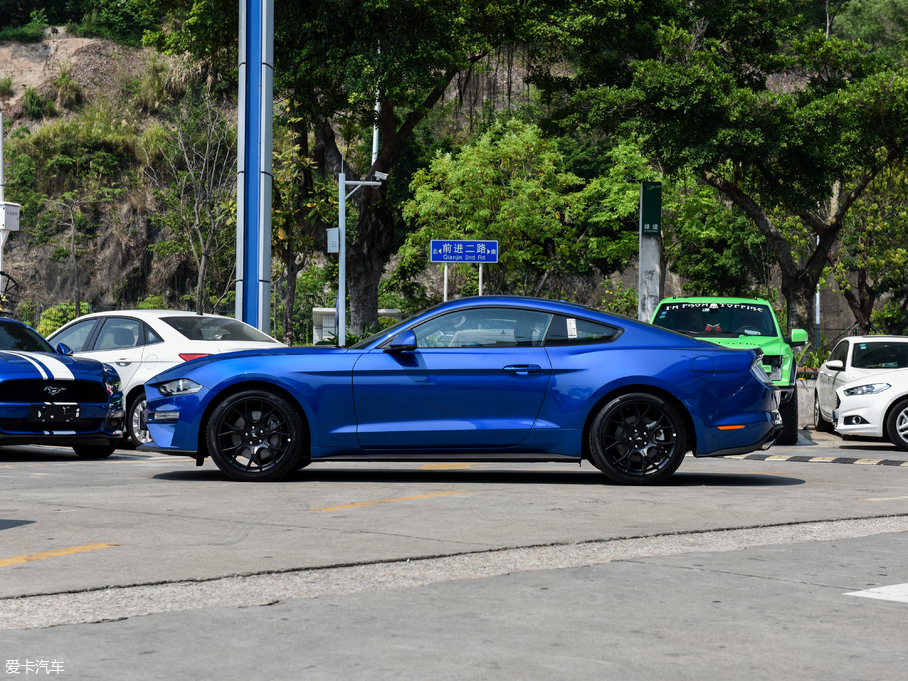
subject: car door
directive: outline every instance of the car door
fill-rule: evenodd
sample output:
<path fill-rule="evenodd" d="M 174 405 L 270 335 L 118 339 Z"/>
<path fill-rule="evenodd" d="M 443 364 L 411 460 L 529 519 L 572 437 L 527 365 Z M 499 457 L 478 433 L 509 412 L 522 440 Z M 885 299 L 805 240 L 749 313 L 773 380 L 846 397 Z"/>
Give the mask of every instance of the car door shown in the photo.
<path fill-rule="evenodd" d="M 82 354 L 114 366 L 121 378 L 121 388 L 125 394 L 132 387 L 134 376 L 142 363 L 144 346 L 144 334 L 141 322 L 135 319 L 117 316 L 106 318 L 98 332 L 91 350 Z"/>
<path fill-rule="evenodd" d="M 91 318 L 69 324 L 63 329 L 55 333 L 48 339 L 55 348 L 58 344 L 62 343 L 68 346 L 77 355 L 84 352 L 95 328 L 102 320 L 95 318 Z"/>
<path fill-rule="evenodd" d="M 837 344 L 827 360 L 818 368 L 817 383 L 817 392 L 820 408 L 825 418 L 830 419 L 833 411 L 836 407 L 835 387 L 839 384 L 838 377 L 844 372 L 849 348 L 849 340 L 844 340 Z M 828 363 L 837 361 L 841 363 L 841 368 L 831 368 Z"/>
<path fill-rule="evenodd" d="M 353 368 L 353 390 L 359 442 L 363 448 L 497 448 L 517 445 L 526 437 L 539 412 L 551 376 L 551 363 L 542 344 L 553 315 L 535 311 L 506 308 L 481 307 L 451 312 L 429 320 L 414 328 L 417 346 L 414 350 L 391 353 L 376 349 L 362 355 Z"/>

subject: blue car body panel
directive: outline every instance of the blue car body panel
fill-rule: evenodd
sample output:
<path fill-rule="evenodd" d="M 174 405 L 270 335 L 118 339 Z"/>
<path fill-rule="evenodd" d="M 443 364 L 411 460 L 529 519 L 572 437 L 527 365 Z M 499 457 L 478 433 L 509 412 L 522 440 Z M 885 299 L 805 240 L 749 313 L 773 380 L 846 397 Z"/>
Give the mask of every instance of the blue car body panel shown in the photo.
<path fill-rule="evenodd" d="M 335 457 L 387 458 L 394 452 L 402 456 L 488 454 L 581 458 L 586 427 L 601 402 L 623 391 L 649 391 L 671 398 L 689 423 L 691 447 L 697 457 L 756 450 L 778 431 L 778 391 L 758 379 L 750 369 L 758 355 L 752 350 L 731 350 L 622 317 L 556 301 L 506 297 L 484 297 L 454 301 L 438 306 L 371 340 L 364 348 L 313 347 L 239 352 L 197 359 L 164 372 L 147 383 L 148 427 L 155 443 L 142 448 L 204 457 L 206 416 L 227 393 L 248 387 L 265 387 L 283 394 L 298 406 L 308 427 L 311 460 Z M 442 314 L 478 306 L 527 309 L 577 317 L 620 329 L 614 338 L 604 342 L 518 347 L 426 347 L 404 352 L 385 353 L 385 344 L 398 334 Z M 203 386 L 198 392 L 179 396 L 163 395 L 157 387 L 175 379 L 189 379 Z M 158 421 L 156 413 L 180 414 L 177 420 Z"/>
<path fill-rule="evenodd" d="M 106 378 L 118 379 L 115 370 L 95 360 L 76 358 L 56 353 L 0 349 L 0 445 L 8 444 L 105 444 L 119 441 L 123 436 L 122 426 L 123 410 L 121 393 L 108 391 Z M 31 417 L 34 405 L 45 407 L 53 405 L 68 406 L 77 405 L 79 415 L 76 420 L 60 423 L 35 421 Z M 3 318 L 0 323 L 5 330 L 11 325 L 28 328 L 19 322 Z M 8 340 L 8 334 L 4 330 L 3 338 Z"/>

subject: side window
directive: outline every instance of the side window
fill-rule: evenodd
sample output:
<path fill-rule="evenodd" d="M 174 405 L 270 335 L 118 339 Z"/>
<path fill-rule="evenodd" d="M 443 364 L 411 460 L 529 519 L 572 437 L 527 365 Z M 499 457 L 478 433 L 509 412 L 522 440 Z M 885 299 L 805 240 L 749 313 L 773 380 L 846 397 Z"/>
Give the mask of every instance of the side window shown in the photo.
<path fill-rule="evenodd" d="M 546 346 L 554 346 L 608 342 L 620 335 L 621 330 L 604 324 L 583 319 L 559 315 L 556 315 L 552 323 L 545 340 Z"/>
<path fill-rule="evenodd" d="M 829 360 L 837 360 L 842 361 L 845 365 L 849 344 L 847 341 L 841 341 L 835 348 L 832 354 L 830 355 Z"/>
<path fill-rule="evenodd" d="M 74 324 L 58 334 L 53 338 L 52 345 L 56 347 L 57 344 L 63 343 L 70 347 L 74 352 L 82 352 L 89 337 L 98 320 L 95 318 Z"/>
<path fill-rule="evenodd" d="M 163 340 L 149 325 L 145 324 L 144 325 L 146 343 L 144 344 L 149 345 L 163 342 Z"/>
<path fill-rule="evenodd" d="M 100 351 L 135 347 L 142 344 L 140 321 L 124 318 L 107 318 L 95 344 L 94 351 Z"/>
<path fill-rule="evenodd" d="M 542 345 L 553 315 L 540 312 L 511 308 L 476 308 L 448 313 L 428 321 L 414 328 L 419 348 L 439 347 L 456 348 L 530 347 Z"/>

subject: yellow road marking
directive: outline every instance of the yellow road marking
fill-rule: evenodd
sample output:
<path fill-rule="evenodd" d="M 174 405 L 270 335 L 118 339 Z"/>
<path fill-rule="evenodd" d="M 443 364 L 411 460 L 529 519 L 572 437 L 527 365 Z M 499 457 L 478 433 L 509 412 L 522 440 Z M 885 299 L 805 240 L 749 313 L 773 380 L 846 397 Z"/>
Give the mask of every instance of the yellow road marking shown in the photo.
<path fill-rule="evenodd" d="M 120 546 L 120 544 L 106 543 L 98 543 L 86 545 L 53 550 L 40 553 L 22 555 L 0 560 L 0 567 L 23 564 L 29 562 L 50 558 L 64 556 L 116 546 Z"/>
<path fill-rule="evenodd" d="M 452 470 L 473 468 L 476 464 L 474 463 L 443 463 L 439 464 L 426 464 L 420 467 L 420 470 Z"/>
<path fill-rule="evenodd" d="M 786 461 L 790 459 L 791 457 L 787 455 L 769 455 L 766 460 L 775 460 Z"/>
<path fill-rule="evenodd" d="M 903 500 L 908 499 L 908 496 L 897 496 L 899 497 L 880 498 L 858 499 L 858 500 L 862 501 L 875 502 L 893 500 Z"/>
<path fill-rule="evenodd" d="M 471 493 L 467 491 L 454 491 L 452 492 L 442 492 L 413 496 L 387 499 L 363 502 L 334 506 L 310 509 L 324 512 L 349 509 L 411 500 L 415 500 L 461 494 Z"/>
<path fill-rule="evenodd" d="M 814 457 L 809 460 L 809 461 L 814 462 L 830 462 L 835 461 L 836 457 Z"/>
<path fill-rule="evenodd" d="M 854 463 L 859 464 L 878 464 L 883 460 L 881 459 L 859 459 L 854 462 Z"/>

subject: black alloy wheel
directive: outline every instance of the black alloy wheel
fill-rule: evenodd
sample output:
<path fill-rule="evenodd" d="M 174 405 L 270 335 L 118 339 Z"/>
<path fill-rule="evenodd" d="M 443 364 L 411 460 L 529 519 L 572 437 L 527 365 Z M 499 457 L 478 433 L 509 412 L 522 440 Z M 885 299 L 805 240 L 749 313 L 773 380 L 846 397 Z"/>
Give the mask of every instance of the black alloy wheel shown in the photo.
<path fill-rule="evenodd" d="M 304 428 L 297 410 L 285 398 L 266 390 L 248 390 L 228 396 L 213 411 L 207 428 L 207 442 L 210 455 L 222 472 L 232 479 L 240 481 L 273 481 L 297 469 L 303 450 L 303 438 Z"/>
<path fill-rule="evenodd" d="M 617 397 L 602 407 L 596 416 L 590 429 L 590 447 L 593 464 L 615 482 L 631 485 L 644 485 L 657 483 L 671 476 L 681 463 L 686 453 L 686 431 L 683 419 L 674 406 L 660 397 L 646 393 L 634 393 Z"/>

